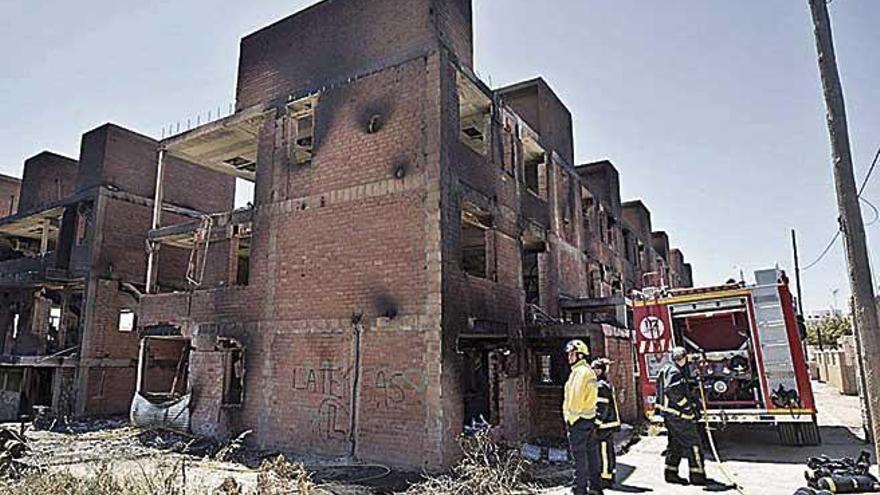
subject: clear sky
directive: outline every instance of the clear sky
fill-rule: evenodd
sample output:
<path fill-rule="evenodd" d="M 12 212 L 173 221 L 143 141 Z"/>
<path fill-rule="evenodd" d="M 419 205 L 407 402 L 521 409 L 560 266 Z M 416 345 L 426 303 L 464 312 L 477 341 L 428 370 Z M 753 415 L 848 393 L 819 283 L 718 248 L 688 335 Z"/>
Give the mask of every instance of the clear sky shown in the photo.
<path fill-rule="evenodd" d="M 610 158 L 620 170 L 623 199 L 642 198 L 652 211 L 655 229 L 666 230 L 694 266 L 697 284 L 710 284 L 764 266 L 791 267 L 790 228 L 798 230 L 803 266 L 815 259 L 837 227 L 827 131 L 807 0 L 475 0 L 476 70 L 488 84 L 498 86 L 542 75 L 573 112 L 577 161 Z M 110 0 L 4 0 L 0 26 L 0 173 L 20 176 L 24 159 L 46 149 L 77 158 L 81 133 L 110 121 L 158 138 L 166 126 L 227 108 L 233 100 L 239 37 L 315 2 L 311 0 L 155 0 L 147 3 Z M 880 0 L 835 0 L 830 6 L 847 106 L 857 177 L 860 181 L 880 143 Z M 833 305 L 832 290 L 839 289 L 837 305 L 843 307 L 849 290 L 840 242 L 823 261 L 803 275 L 807 310 Z M 865 197 L 880 206 L 880 171 L 866 189 Z M 871 242 L 880 246 L 880 221 L 867 228 Z"/>

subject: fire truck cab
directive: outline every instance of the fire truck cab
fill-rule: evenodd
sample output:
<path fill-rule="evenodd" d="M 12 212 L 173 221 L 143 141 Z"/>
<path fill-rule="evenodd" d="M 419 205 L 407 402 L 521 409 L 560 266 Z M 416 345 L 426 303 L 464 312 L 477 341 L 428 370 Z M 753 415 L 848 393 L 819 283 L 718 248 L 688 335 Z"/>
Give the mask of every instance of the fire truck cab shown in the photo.
<path fill-rule="evenodd" d="M 732 283 L 721 286 L 678 290 L 646 289 L 635 298 L 633 305 L 635 344 L 645 413 L 652 420 L 661 420 L 654 412 L 656 379 L 661 368 L 667 361 L 671 347 L 681 346 L 688 350 L 688 375 L 702 393 L 693 399 L 705 403 L 705 414 L 711 424 L 723 425 L 735 423 L 776 425 L 783 445 L 815 445 L 820 443 L 815 406 L 799 326 L 785 273 L 777 269 L 755 271 L 756 284 Z"/>

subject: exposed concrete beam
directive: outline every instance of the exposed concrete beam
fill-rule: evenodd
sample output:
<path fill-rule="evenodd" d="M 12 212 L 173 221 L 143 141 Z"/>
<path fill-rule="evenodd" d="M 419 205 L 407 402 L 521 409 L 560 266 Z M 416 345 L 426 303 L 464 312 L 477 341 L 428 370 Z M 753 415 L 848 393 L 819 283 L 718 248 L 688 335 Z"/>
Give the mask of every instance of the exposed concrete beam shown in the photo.
<path fill-rule="evenodd" d="M 222 174 L 229 175 L 244 179 L 253 182 L 256 180 L 256 173 L 238 169 L 229 164 L 208 159 L 197 157 L 181 151 L 169 151 L 170 155 L 180 159 L 209 169 Z"/>
<path fill-rule="evenodd" d="M 151 242 L 189 249 L 193 246 L 195 233 L 202 225 L 201 221 L 194 221 L 185 223 L 168 226 L 153 230 L 148 233 L 148 238 Z M 249 225 L 253 221 L 253 209 L 242 209 L 229 212 L 219 213 L 210 215 L 213 223 L 211 242 L 232 238 L 228 227 L 232 225 Z"/>
<path fill-rule="evenodd" d="M 256 166 L 259 135 L 265 120 L 274 114 L 274 109 L 266 110 L 261 106 L 254 106 L 230 116 L 204 125 L 176 136 L 161 141 L 162 148 L 172 155 L 181 159 L 227 175 L 231 175 L 250 181 L 255 181 L 255 173 L 241 168 L 245 166 Z M 234 165 L 233 161 L 243 161 Z"/>

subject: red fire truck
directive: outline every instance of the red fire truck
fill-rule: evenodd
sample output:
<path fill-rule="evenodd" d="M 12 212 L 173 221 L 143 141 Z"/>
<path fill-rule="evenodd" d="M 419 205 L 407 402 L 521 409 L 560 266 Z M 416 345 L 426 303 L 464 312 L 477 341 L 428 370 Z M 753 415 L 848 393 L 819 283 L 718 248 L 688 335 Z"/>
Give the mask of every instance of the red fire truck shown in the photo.
<path fill-rule="evenodd" d="M 646 289 L 633 300 L 633 314 L 635 339 L 644 409 L 649 418 L 660 420 L 654 413 L 656 378 L 673 346 L 682 346 L 688 351 L 690 376 L 703 391 L 707 406 L 707 419 L 714 424 L 767 424 L 777 426 L 781 443 L 785 445 L 814 445 L 820 442 L 815 406 L 798 322 L 785 273 L 777 269 L 756 271 L 756 284 L 732 283 L 721 286 L 676 290 Z"/>

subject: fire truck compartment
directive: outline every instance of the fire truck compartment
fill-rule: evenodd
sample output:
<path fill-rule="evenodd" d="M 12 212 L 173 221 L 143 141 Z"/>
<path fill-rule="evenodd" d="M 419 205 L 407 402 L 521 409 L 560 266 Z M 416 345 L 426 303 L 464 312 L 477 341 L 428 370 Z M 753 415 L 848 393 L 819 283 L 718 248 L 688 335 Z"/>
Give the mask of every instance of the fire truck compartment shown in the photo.
<path fill-rule="evenodd" d="M 766 400 L 762 392 L 760 373 L 755 348 L 748 302 L 745 297 L 732 298 L 675 305 L 670 306 L 675 341 L 683 345 L 689 354 L 691 375 L 701 383 L 710 409 L 752 409 L 765 407 Z"/>

